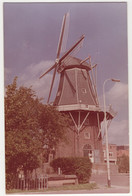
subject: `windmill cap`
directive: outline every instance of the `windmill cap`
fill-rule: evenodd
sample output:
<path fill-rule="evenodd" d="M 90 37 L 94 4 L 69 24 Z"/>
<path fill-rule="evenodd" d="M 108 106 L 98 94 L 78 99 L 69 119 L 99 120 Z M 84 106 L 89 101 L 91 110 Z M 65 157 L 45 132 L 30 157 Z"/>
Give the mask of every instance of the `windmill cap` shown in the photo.
<path fill-rule="evenodd" d="M 88 71 L 91 70 L 91 65 L 87 62 L 86 61 L 82 63 L 82 60 L 78 58 L 71 56 L 67 56 L 67 58 L 62 61 L 60 67 L 63 67 L 62 71 L 66 69 L 70 69 L 76 67 L 84 69 L 87 69 Z"/>

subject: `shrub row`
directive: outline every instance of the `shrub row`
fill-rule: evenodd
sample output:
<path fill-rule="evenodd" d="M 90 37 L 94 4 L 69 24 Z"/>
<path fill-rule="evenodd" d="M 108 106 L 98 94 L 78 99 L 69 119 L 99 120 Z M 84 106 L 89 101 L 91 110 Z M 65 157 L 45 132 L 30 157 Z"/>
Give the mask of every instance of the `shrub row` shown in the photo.
<path fill-rule="evenodd" d="M 87 157 L 68 157 L 66 158 L 58 158 L 53 160 L 50 165 L 51 165 L 56 173 L 58 170 L 58 168 L 60 168 L 62 172 L 62 174 L 69 175 L 76 175 L 78 178 L 78 182 L 81 183 L 85 183 L 89 182 L 89 181 L 91 174 L 92 168 L 92 164 L 89 158 Z"/>

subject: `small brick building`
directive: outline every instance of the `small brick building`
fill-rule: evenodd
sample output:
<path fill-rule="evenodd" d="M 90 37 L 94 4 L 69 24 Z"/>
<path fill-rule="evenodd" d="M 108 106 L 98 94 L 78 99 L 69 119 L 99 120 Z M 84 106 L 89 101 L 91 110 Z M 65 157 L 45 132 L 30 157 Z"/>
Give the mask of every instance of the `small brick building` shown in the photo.
<path fill-rule="evenodd" d="M 110 163 L 116 164 L 117 162 L 117 148 L 116 144 L 110 144 L 108 145 L 109 149 L 109 159 Z M 104 162 L 107 162 L 107 159 L 106 156 L 107 158 L 106 153 L 106 147 L 104 144 L 103 146 L 104 160 Z"/>

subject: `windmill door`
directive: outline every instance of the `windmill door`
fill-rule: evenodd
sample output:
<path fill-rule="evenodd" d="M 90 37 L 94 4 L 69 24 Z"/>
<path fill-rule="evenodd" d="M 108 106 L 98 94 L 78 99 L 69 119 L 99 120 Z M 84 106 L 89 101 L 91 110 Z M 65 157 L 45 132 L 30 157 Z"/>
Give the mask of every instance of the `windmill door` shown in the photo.
<path fill-rule="evenodd" d="M 89 157 L 92 163 L 94 162 L 94 156 L 93 151 L 91 145 L 87 144 L 85 146 L 84 144 L 83 151 L 83 156 L 85 157 Z"/>

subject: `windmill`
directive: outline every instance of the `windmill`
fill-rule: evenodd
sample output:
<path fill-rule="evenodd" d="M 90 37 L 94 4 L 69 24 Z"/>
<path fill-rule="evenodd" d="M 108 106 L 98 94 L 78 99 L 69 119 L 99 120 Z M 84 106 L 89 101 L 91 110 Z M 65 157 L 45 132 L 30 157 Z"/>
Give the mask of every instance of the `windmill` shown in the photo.
<path fill-rule="evenodd" d="M 56 59 L 54 65 L 50 67 L 47 71 L 40 76 L 41 78 L 54 69 L 47 103 L 49 103 L 54 82 L 56 74 L 56 72 L 60 73 L 60 80 L 58 90 L 53 104 L 60 112 L 68 114 L 72 120 L 72 124 L 67 131 L 67 136 L 69 143 L 68 145 L 64 144 L 63 142 L 59 144 L 56 150 L 56 157 L 67 156 L 89 156 L 93 163 L 98 163 L 103 162 L 102 138 L 101 131 L 101 123 L 104 117 L 104 113 L 100 107 L 99 104 L 96 86 L 96 70 L 97 64 L 92 65 L 91 60 L 91 55 L 82 60 L 73 56 L 73 54 L 77 53 L 81 47 L 84 39 L 84 35 L 82 35 L 76 43 L 66 52 L 60 57 L 61 52 L 63 47 L 63 41 L 67 31 L 67 24 L 69 19 L 69 15 L 68 13 L 64 15 L 62 25 L 57 51 Z M 114 116 L 111 111 L 107 111 L 107 120 L 110 121 Z"/>
<path fill-rule="evenodd" d="M 84 39 L 84 35 L 83 34 L 80 38 L 68 51 L 60 58 L 60 54 L 63 49 L 64 43 L 63 45 L 64 41 L 64 36 L 65 38 L 65 40 L 68 33 L 68 29 L 67 31 L 67 35 L 65 32 L 66 32 L 66 28 L 68 28 L 69 24 L 68 26 L 69 22 L 68 23 L 69 19 L 69 13 L 66 13 L 63 18 L 61 30 L 60 36 L 58 44 L 57 53 L 56 59 L 54 65 L 51 67 L 44 73 L 40 76 L 40 80 L 43 77 L 52 70 L 54 69 L 53 75 L 50 88 L 49 94 L 47 102 L 48 104 L 51 96 L 51 94 L 56 74 L 56 71 L 60 72 L 61 66 L 61 62 L 68 58 L 68 55 L 72 53 L 80 47 L 81 47 L 82 43 Z"/>

